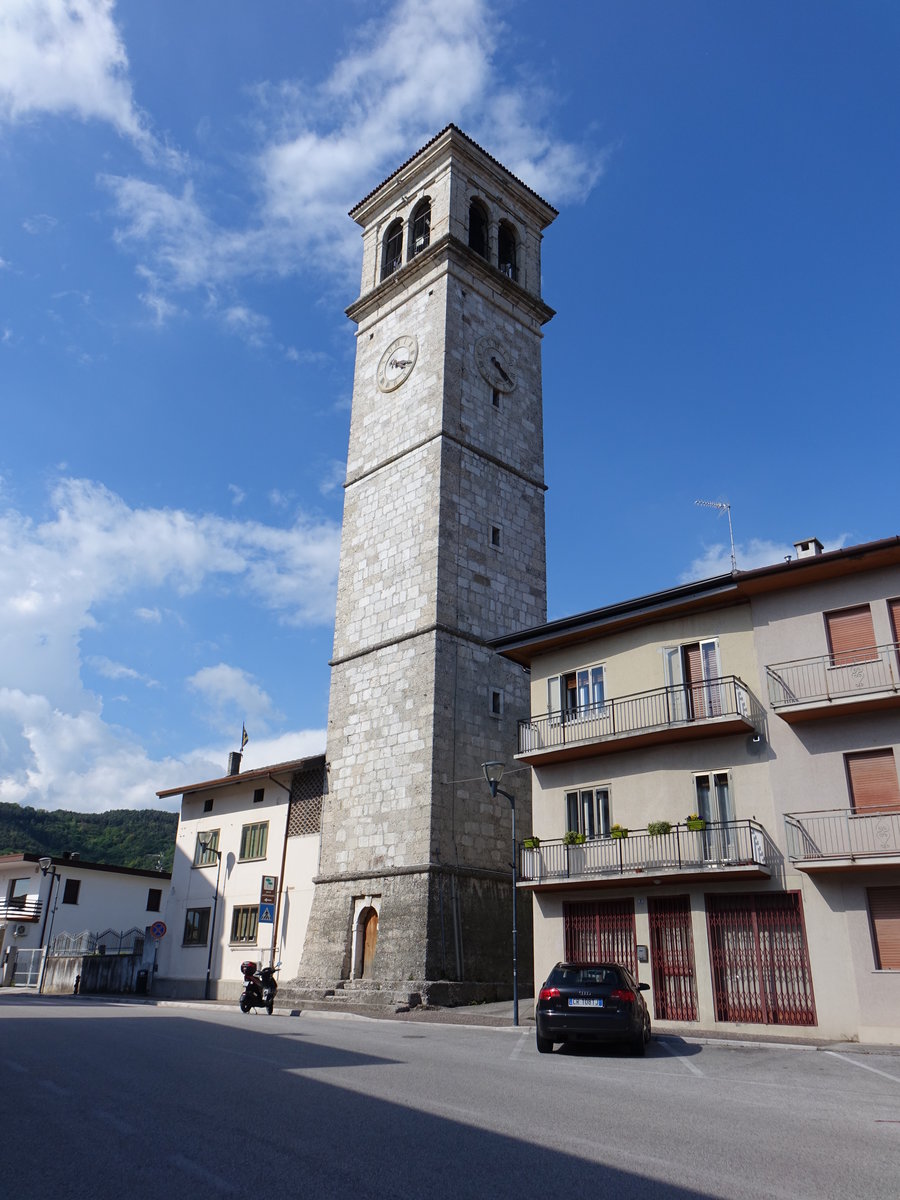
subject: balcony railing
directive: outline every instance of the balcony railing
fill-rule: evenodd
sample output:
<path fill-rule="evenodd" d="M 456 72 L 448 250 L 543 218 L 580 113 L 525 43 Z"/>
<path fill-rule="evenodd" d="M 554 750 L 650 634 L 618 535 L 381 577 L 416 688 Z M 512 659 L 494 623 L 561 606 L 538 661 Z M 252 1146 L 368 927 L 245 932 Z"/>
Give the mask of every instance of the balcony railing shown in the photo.
<path fill-rule="evenodd" d="M 12 922 L 35 922 L 40 919 L 42 911 L 42 904 L 40 900 L 34 899 L 15 899 L 0 902 L 0 920 Z"/>
<path fill-rule="evenodd" d="M 595 743 L 613 739 L 624 740 L 657 731 L 697 729 L 700 725 L 735 724 L 751 729 L 763 718 L 763 708 L 741 679 L 735 676 L 724 676 L 695 684 L 671 686 L 606 700 L 602 703 L 521 721 L 518 727 L 518 753 L 525 756 L 578 744 Z"/>
<path fill-rule="evenodd" d="M 625 838 L 604 837 L 590 839 L 580 845 L 567 845 L 562 840 L 542 841 L 537 849 L 522 849 L 520 875 L 523 881 L 535 882 L 637 875 L 686 872 L 752 866 L 766 870 L 776 854 L 765 829 L 754 820 L 728 822 L 711 822 L 702 830 L 693 830 L 682 824 L 673 826 L 669 834 L 651 835 L 645 830 L 630 831 Z"/>
<path fill-rule="evenodd" d="M 900 674 L 898 670 L 898 646 L 894 643 L 852 653 L 859 661 L 836 661 L 835 656 L 828 655 L 767 665 L 769 697 L 774 708 L 856 698 L 870 694 L 900 692 Z"/>
<path fill-rule="evenodd" d="M 855 860 L 900 855 L 900 811 L 863 811 L 838 809 L 812 812 L 785 814 L 785 820 L 788 855 L 792 861 L 823 861 L 841 859 Z"/>

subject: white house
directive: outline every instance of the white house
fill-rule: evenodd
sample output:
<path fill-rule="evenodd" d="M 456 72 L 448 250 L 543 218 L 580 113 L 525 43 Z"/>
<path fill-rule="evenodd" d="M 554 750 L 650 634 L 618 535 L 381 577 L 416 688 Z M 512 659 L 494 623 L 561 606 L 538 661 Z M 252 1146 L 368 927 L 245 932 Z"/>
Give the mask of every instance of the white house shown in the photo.
<path fill-rule="evenodd" d="M 290 979 L 296 974 L 312 902 L 313 878 L 318 869 L 321 803 L 325 788 L 325 757 L 321 754 L 240 773 L 240 754 L 231 754 L 228 776 L 159 792 L 160 799 L 181 794 L 182 802 L 171 885 L 166 911 L 167 932 L 160 945 L 154 992 L 156 996 L 236 999 L 242 987 L 241 962 L 247 959 L 265 963 L 282 960 Z"/>
<path fill-rule="evenodd" d="M 0 982 L 37 983 L 42 949 L 61 935 L 96 934 L 109 930 L 124 931 L 135 927 L 143 931 L 163 915 L 170 879 L 169 873 L 83 862 L 76 853 L 44 858 L 33 852 L 0 856 Z M 13 957 L 18 958 L 18 968 L 13 975 Z"/>

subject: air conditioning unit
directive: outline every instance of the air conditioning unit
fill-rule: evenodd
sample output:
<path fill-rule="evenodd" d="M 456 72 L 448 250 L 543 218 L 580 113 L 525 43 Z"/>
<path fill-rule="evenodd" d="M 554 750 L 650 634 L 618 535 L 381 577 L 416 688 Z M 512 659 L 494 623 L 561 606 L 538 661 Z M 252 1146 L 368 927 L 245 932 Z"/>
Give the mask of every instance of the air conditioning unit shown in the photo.
<path fill-rule="evenodd" d="M 15 926 L 13 931 L 15 937 L 22 937 L 26 935 L 27 930 L 26 925 L 20 924 Z"/>

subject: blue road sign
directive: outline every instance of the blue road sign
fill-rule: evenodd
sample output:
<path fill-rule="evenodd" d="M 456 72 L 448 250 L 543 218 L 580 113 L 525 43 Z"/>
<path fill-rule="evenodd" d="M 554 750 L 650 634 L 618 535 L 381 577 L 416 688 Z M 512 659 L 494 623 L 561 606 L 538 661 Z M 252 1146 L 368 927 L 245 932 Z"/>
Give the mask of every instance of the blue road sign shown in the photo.
<path fill-rule="evenodd" d="M 260 904 L 259 909 L 259 915 L 258 920 L 259 924 L 268 923 L 274 923 L 274 904 Z"/>

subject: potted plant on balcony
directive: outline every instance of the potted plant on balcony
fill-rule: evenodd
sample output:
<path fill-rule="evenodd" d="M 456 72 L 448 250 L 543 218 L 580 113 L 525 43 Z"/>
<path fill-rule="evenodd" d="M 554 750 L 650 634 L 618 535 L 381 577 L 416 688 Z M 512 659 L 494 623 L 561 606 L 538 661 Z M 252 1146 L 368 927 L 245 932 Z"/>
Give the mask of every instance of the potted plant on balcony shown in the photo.
<path fill-rule="evenodd" d="M 543 862 L 540 850 L 540 840 L 538 836 L 533 835 L 524 839 L 522 845 L 523 850 L 522 859 L 522 873 L 524 878 L 539 879 L 543 873 Z"/>
<path fill-rule="evenodd" d="M 585 874 L 585 856 L 584 845 L 587 839 L 584 834 L 574 830 L 567 830 L 562 841 L 566 848 L 568 871 L 569 876 Z"/>
<path fill-rule="evenodd" d="M 706 823 L 704 819 L 697 813 L 690 813 L 685 819 L 685 823 L 688 830 L 697 831 L 701 831 L 705 829 Z"/>
<path fill-rule="evenodd" d="M 629 831 L 627 827 L 623 827 L 617 823 L 610 828 L 610 837 L 614 839 L 623 839 L 628 837 Z"/>
<path fill-rule="evenodd" d="M 665 820 L 650 821 L 647 826 L 647 832 L 652 837 L 658 837 L 670 834 L 672 827 L 670 822 Z"/>

